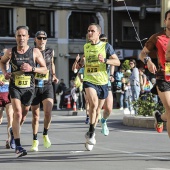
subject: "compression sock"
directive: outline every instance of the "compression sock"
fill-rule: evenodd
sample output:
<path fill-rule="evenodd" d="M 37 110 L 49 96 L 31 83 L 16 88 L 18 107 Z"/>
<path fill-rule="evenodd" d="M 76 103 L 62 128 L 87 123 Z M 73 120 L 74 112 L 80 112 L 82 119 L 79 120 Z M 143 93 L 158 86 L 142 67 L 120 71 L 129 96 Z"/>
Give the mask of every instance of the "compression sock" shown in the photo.
<path fill-rule="evenodd" d="M 43 135 L 47 135 L 48 131 L 49 130 L 44 128 Z"/>
<path fill-rule="evenodd" d="M 38 139 L 37 134 L 33 134 L 33 140 L 37 140 Z"/>

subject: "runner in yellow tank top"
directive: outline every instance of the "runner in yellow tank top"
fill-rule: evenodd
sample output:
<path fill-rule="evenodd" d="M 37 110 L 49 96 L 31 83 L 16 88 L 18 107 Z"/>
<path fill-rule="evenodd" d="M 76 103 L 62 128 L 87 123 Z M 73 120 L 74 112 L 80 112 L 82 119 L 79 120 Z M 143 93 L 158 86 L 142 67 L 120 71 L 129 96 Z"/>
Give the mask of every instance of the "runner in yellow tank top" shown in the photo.
<path fill-rule="evenodd" d="M 94 23 L 90 24 L 87 31 L 87 35 L 89 42 L 84 45 L 85 65 L 85 69 L 83 83 L 83 87 L 85 88 L 85 92 L 87 96 L 87 98 L 89 102 L 89 109 L 90 125 L 89 130 L 86 134 L 86 145 L 85 145 L 88 150 L 92 149 L 94 144 L 96 144 L 95 135 L 95 127 L 94 127 L 96 120 L 96 113 L 99 113 L 99 111 L 102 107 L 106 98 L 107 98 L 108 94 L 108 80 L 107 69 L 107 65 L 119 66 L 120 62 L 112 47 L 109 43 L 103 42 L 100 41 L 99 37 L 101 33 L 101 28 L 98 24 Z"/>

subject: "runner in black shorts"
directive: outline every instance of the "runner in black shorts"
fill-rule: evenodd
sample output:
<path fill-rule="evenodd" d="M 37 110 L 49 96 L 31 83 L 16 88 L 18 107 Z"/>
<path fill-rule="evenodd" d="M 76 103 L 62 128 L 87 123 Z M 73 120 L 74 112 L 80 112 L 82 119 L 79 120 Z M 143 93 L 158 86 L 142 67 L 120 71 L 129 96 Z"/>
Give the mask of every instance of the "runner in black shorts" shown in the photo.
<path fill-rule="evenodd" d="M 107 69 L 107 65 L 119 66 L 120 65 L 120 61 L 114 51 L 112 46 L 109 43 L 100 41 L 99 37 L 101 33 L 101 28 L 98 24 L 94 23 L 93 23 L 91 24 L 90 24 L 87 31 L 87 35 L 89 42 L 84 45 L 85 67 L 83 82 L 83 86 L 85 89 L 86 94 L 89 102 L 89 109 L 90 125 L 89 130 L 86 134 L 86 147 L 88 150 L 88 145 L 94 145 L 96 144 L 95 135 L 95 131 L 96 113 L 99 113 L 98 108 L 99 110 L 103 107 L 104 102 L 108 95 L 108 80 Z"/>
<path fill-rule="evenodd" d="M 35 86 L 34 83 L 35 83 L 34 79 L 35 73 L 47 74 L 47 70 L 45 62 L 41 53 L 37 48 L 32 48 L 28 46 L 29 35 L 28 34 L 28 27 L 26 26 L 19 26 L 16 30 L 15 35 L 17 46 L 7 50 L 4 55 L 1 59 L 0 65 L 3 73 L 5 77 L 5 79 L 10 79 L 9 90 L 12 105 L 14 112 L 14 117 L 12 126 L 16 147 L 16 151 L 17 157 L 19 157 L 27 155 L 27 151 L 21 146 L 20 139 L 20 127 L 22 116 L 24 117 L 28 112 L 33 98 Z M 11 68 L 11 73 L 6 72 L 6 63 L 7 63 L 10 62 Z M 39 67 L 35 67 L 35 63 L 39 63 Z"/>
<path fill-rule="evenodd" d="M 167 121 L 167 130 L 169 138 L 170 136 L 170 10 L 168 10 L 165 14 L 165 18 L 164 22 L 165 28 L 160 32 L 152 35 L 147 42 L 146 42 L 144 47 L 139 56 L 142 61 L 147 65 L 148 69 L 151 73 L 155 74 L 156 78 L 156 89 L 165 109 L 165 113 L 161 114 L 159 111 L 155 111 L 154 115 L 155 117 L 155 127 L 157 131 L 159 133 L 163 131 L 163 121 Z M 156 54 L 158 61 L 158 67 L 157 69 L 155 65 L 152 61 L 150 57 L 147 56 L 153 51 L 155 51 L 158 53 Z M 154 90 L 150 90 L 153 91 L 154 93 Z"/>
<path fill-rule="evenodd" d="M 31 105 L 32 114 L 33 118 L 32 120 L 33 136 L 33 140 L 32 144 L 31 151 L 38 151 L 38 147 L 39 143 L 37 135 L 38 131 L 39 124 L 40 110 L 40 104 L 42 101 L 44 113 L 44 122 L 43 139 L 43 143 L 45 148 L 48 148 L 52 145 L 48 136 L 48 130 L 50 126 L 51 120 L 51 112 L 53 107 L 54 99 L 54 95 L 52 83 L 54 80 L 57 84 L 59 80 L 56 77 L 55 72 L 55 68 L 53 60 L 54 54 L 54 50 L 46 47 L 47 40 L 47 36 L 46 32 L 42 31 L 38 31 L 35 35 L 35 45 L 41 52 L 44 58 L 48 70 L 47 74 L 44 75 L 40 74 L 36 74 L 35 77 L 35 87 L 36 85 L 35 92 L 35 97 Z"/>

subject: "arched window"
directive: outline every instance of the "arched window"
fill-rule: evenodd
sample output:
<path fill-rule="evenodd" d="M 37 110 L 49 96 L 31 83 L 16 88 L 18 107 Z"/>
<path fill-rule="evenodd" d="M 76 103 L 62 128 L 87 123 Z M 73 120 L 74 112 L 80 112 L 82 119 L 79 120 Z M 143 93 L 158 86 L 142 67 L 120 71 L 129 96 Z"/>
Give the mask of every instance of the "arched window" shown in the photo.
<path fill-rule="evenodd" d="M 37 10 L 27 9 L 26 14 L 26 18 L 27 24 L 29 27 L 29 31 L 30 37 L 34 37 L 36 32 L 40 30 L 42 30 L 46 31 L 46 32 L 48 36 L 49 37 L 53 37 L 55 36 L 54 29 L 54 12 L 49 10 Z"/>

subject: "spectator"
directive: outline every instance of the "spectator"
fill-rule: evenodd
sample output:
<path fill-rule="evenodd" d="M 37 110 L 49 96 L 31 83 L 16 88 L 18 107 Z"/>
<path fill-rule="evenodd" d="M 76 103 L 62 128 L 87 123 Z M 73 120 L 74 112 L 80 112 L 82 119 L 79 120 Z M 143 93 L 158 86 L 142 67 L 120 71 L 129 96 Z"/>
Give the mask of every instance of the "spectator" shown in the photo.
<path fill-rule="evenodd" d="M 57 89 L 57 93 L 61 95 L 60 98 L 59 108 L 62 109 L 64 106 L 64 100 L 65 92 L 67 88 L 64 82 L 64 79 L 61 79 Z"/>
<path fill-rule="evenodd" d="M 115 76 L 114 80 L 115 78 L 114 84 L 116 92 L 116 97 L 117 107 L 120 107 L 120 101 L 121 91 L 121 87 L 122 83 L 121 80 L 124 75 L 124 71 L 120 66 L 119 70 L 115 73 Z"/>
<path fill-rule="evenodd" d="M 139 71 L 137 67 L 136 66 L 136 61 L 133 59 L 131 59 L 129 63 L 131 68 L 131 74 L 129 78 L 131 87 L 132 95 L 132 102 L 138 100 L 140 93 L 140 86 L 139 75 Z M 137 114 L 136 110 L 135 112 L 135 116 Z"/>

